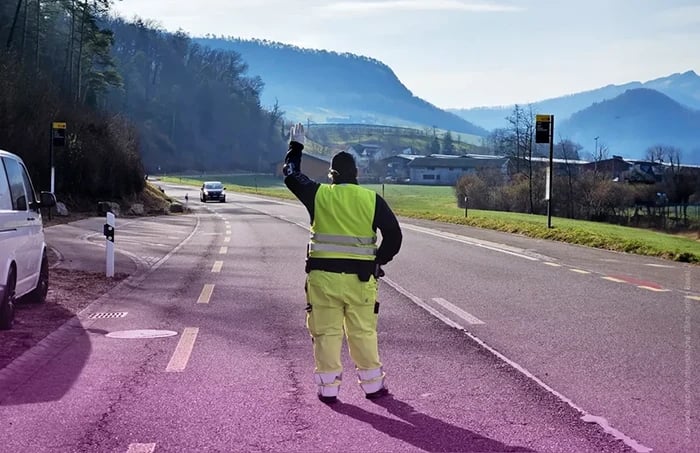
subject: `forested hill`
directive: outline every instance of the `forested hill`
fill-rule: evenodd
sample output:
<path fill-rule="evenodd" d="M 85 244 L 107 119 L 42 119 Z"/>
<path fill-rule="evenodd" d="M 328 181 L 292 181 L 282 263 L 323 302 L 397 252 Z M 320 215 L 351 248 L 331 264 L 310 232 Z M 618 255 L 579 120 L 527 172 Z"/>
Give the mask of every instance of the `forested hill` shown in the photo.
<path fill-rule="evenodd" d="M 196 44 L 184 33 L 166 33 L 139 21 L 131 23 L 116 18 L 106 24 L 114 36 L 113 54 L 117 69 L 123 77 L 123 86 L 110 91 L 106 104 L 110 110 L 124 114 L 134 121 L 141 133 L 141 150 L 145 166 L 152 172 L 225 169 L 267 170 L 279 157 L 280 150 L 285 148 L 281 131 L 281 111 L 263 109 L 259 96 L 264 83 L 259 78 L 249 75 L 245 61 L 236 52 L 213 49 Z"/>
<path fill-rule="evenodd" d="M 258 40 L 224 39 L 207 37 L 193 39 L 198 43 L 218 49 L 234 50 L 240 54 L 249 67 L 250 74 L 260 76 L 265 84 L 261 97 L 264 104 L 273 105 L 277 100 L 289 119 L 305 121 L 309 118 L 317 122 L 338 122 L 415 126 L 431 126 L 463 133 L 484 136 L 486 131 L 451 113 L 444 111 L 416 96 L 402 83 L 388 66 L 377 60 L 352 54 L 303 49 L 294 46 Z"/>

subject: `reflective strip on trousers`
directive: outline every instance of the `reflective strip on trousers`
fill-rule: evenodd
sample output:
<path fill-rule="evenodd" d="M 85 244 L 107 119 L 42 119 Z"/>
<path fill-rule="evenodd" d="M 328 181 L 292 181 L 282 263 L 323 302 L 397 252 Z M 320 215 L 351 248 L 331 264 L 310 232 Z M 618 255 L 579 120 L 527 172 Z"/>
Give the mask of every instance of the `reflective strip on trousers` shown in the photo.
<path fill-rule="evenodd" d="M 377 392 L 383 388 L 386 388 L 385 381 L 385 374 L 381 368 L 370 370 L 357 370 L 359 381 L 358 381 L 361 387 L 366 394 Z"/>
<path fill-rule="evenodd" d="M 338 397 L 340 385 L 342 380 L 342 373 L 315 373 L 314 378 L 317 388 L 318 395 L 326 397 Z"/>

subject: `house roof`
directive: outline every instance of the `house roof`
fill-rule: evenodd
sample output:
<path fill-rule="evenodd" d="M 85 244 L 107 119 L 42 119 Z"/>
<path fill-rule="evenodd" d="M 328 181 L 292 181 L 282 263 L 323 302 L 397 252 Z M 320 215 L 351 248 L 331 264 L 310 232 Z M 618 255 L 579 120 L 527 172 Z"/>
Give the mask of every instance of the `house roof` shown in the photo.
<path fill-rule="evenodd" d="M 502 157 L 489 156 L 491 158 L 477 158 L 469 156 L 443 156 L 439 157 L 429 156 L 414 158 L 408 165 L 409 167 L 416 168 L 430 167 L 443 168 L 495 168 L 502 167 L 509 159 Z"/>

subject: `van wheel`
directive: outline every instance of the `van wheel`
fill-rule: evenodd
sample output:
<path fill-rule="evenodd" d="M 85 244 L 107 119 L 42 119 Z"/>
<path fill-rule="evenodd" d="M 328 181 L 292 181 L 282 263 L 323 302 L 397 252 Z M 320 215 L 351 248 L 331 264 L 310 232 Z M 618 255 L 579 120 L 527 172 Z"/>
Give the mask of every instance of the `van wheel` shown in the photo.
<path fill-rule="evenodd" d="M 8 330 L 12 327 L 14 319 L 15 290 L 16 280 L 15 271 L 12 267 L 9 273 L 4 295 L 0 303 L 0 330 Z"/>
<path fill-rule="evenodd" d="M 44 253 L 42 260 L 38 282 L 36 287 L 26 297 L 26 301 L 35 304 L 41 304 L 45 303 L 49 286 L 49 268 L 46 253 Z"/>

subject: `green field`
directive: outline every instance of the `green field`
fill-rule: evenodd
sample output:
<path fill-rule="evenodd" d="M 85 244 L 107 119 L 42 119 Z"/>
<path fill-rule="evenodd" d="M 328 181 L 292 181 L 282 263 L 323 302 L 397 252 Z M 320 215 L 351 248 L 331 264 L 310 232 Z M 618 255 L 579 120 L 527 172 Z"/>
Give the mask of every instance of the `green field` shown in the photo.
<path fill-rule="evenodd" d="M 465 210 L 457 207 L 453 187 L 441 187 L 387 184 L 383 185 L 364 185 L 382 195 L 399 216 L 460 224 L 520 234 L 536 238 L 540 238 L 611 250 L 665 258 L 681 262 L 700 263 L 700 241 L 687 237 L 628 227 L 594 222 L 557 218 L 552 218 L 552 228 L 547 228 L 547 216 L 505 212 L 475 210 L 469 209 L 465 218 Z M 199 186 L 204 179 L 215 179 L 223 181 L 229 190 L 288 199 L 295 199 L 284 185 L 281 179 L 269 176 L 239 175 L 209 175 L 205 178 L 189 178 L 167 177 L 162 180 Z"/>

